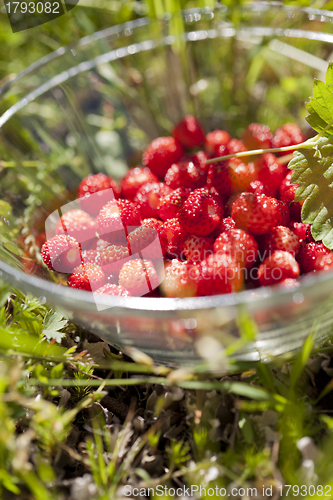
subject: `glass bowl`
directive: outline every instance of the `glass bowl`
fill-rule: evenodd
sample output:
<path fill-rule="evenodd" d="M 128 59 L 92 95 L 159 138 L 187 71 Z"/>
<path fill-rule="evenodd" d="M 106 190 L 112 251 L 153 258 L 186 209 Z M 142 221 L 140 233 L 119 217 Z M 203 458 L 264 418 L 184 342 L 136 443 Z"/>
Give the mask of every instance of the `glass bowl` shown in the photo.
<path fill-rule="evenodd" d="M 301 348 L 307 336 L 312 333 L 317 344 L 327 339 L 333 324 L 332 292 L 333 276 L 331 272 L 304 276 L 299 287 L 266 287 L 234 294 L 180 299 L 165 298 L 96 296 L 91 293 L 66 287 L 40 264 L 40 237 L 49 214 L 75 198 L 79 181 L 89 173 L 104 172 L 117 178 L 122 177 L 128 167 L 139 164 L 142 152 L 150 141 L 160 135 L 167 135 L 172 126 L 187 113 L 192 113 L 201 121 L 207 131 L 222 127 L 237 137 L 250 122 L 264 122 L 274 129 L 288 121 L 296 121 L 304 128 L 305 102 L 311 94 L 313 78 L 323 78 L 333 49 L 333 12 L 309 9 L 296 9 L 282 4 L 259 2 L 246 7 L 191 10 L 157 21 L 145 18 L 101 31 L 80 40 L 74 45 L 60 49 L 32 65 L 0 88 L 0 276 L 15 287 L 32 294 L 62 311 L 65 316 L 131 355 L 135 348 L 151 356 L 156 363 L 192 367 L 204 362 L 207 369 L 227 370 L 231 359 L 244 361 L 267 360 L 277 356 L 292 356 Z"/>

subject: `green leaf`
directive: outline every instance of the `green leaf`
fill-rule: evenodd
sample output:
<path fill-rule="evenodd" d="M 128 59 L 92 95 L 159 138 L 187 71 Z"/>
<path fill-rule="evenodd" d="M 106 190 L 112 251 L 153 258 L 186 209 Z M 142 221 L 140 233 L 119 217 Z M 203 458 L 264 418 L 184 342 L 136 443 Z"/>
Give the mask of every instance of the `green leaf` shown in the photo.
<path fill-rule="evenodd" d="M 316 241 L 321 240 L 328 248 L 333 249 L 333 136 L 328 138 L 322 137 L 312 142 L 312 147 L 308 147 L 294 153 L 294 157 L 289 163 L 288 168 L 294 171 L 292 175 L 291 181 L 299 185 L 296 191 L 295 200 L 298 201 L 305 200 L 302 209 L 301 216 L 303 222 L 311 224 L 311 233 Z"/>
<path fill-rule="evenodd" d="M 60 343 L 62 339 L 65 335 L 65 332 L 61 331 L 67 324 L 67 320 L 64 319 L 60 312 L 53 311 L 49 311 L 45 317 L 44 322 L 44 327 L 42 333 L 48 340 L 55 340 Z"/>
<path fill-rule="evenodd" d="M 333 119 L 333 63 L 329 63 L 326 75 L 326 83 L 319 80 L 314 80 L 313 91 L 313 96 L 306 105 L 307 110 L 309 114 L 306 119 L 313 129 L 320 133 Z M 323 134 L 326 138 L 333 134 L 333 125 L 328 128 L 329 129 Z"/>

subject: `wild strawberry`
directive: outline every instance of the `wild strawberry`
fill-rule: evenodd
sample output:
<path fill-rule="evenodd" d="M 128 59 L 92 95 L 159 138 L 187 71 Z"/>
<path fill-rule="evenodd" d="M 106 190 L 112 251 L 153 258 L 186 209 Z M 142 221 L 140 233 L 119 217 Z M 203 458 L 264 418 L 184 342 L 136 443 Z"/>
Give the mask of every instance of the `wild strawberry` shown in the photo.
<path fill-rule="evenodd" d="M 164 268 L 165 276 L 161 286 L 163 294 L 168 297 L 175 297 L 180 298 L 197 296 L 197 285 L 191 276 L 191 272 L 195 269 L 187 262 L 176 259 L 173 259 L 167 263 Z"/>
<path fill-rule="evenodd" d="M 202 170 L 206 172 L 208 171 L 208 166 L 206 163 L 207 159 L 208 161 L 208 156 L 206 152 L 204 151 L 199 151 L 188 157 L 188 161 L 190 161 L 192 162 Z"/>
<path fill-rule="evenodd" d="M 105 274 L 108 275 L 116 276 L 119 272 L 123 265 L 126 260 L 129 260 L 130 253 L 127 247 L 118 245 L 110 245 L 105 248 L 101 250 L 97 253 L 96 262 L 102 269 Z"/>
<path fill-rule="evenodd" d="M 268 197 L 264 195 L 257 195 L 250 193 L 240 193 L 232 204 L 231 215 L 236 224 L 237 227 L 245 230 L 254 235 L 259 235 L 264 234 L 273 229 L 276 225 L 280 225 L 284 214 L 284 208 L 281 202 L 273 198 Z"/>
<path fill-rule="evenodd" d="M 231 139 L 223 150 L 220 146 L 220 149 L 218 150 L 219 156 L 226 155 L 234 154 L 247 151 L 248 150 L 244 143 L 241 141 L 237 139 Z M 247 161 L 248 157 L 247 156 L 242 158 L 243 161 Z"/>
<path fill-rule="evenodd" d="M 95 249 L 97 253 L 104 249 L 111 244 L 108 241 L 100 239 L 97 239 L 95 243 L 91 248 L 91 249 Z"/>
<path fill-rule="evenodd" d="M 257 175 L 257 171 L 253 163 L 246 164 L 236 157 L 223 162 L 209 165 L 207 180 L 207 187 L 214 187 L 221 196 L 228 196 L 231 194 L 248 190 L 252 181 L 256 180 Z"/>
<path fill-rule="evenodd" d="M 191 191 L 190 189 L 186 188 L 178 188 L 173 191 L 162 198 L 161 197 L 160 203 L 157 210 L 160 218 L 164 221 L 174 218 L 178 217 L 181 208 Z"/>
<path fill-rule="evenodd" d="M 165 177 L 165 184 L 172 189 L 176 189 L 181 187 L 185 188 L 196 189 L 204 186 L 206 182 L 206 172 L 202 169 L 190 161 L 183 161 L 173 164 L 167 171 Z"/>
<path fill-rule="evenodd" d="M 75 268 L 68 278 L 68 286 L 79 289 L 90 291 L 94 291 L 104 285 L 106 281 L 106 278 L 104 273 L 99 265 L 90 263 L 86 263 L 79 266 Z"/>
<path fill-rule="evenodd" d="M 94 175 L 90 175 L 83 179 L 80 184 L 78 190 L 78 195 L 80 199 L 80 204 L 83 210 L 93 215 L 97 215 L 104 205 L 110 201 L 119 198 L 120 189 L 116 181 L 110 177 L 102 173 L 99 173 Z M 91 196 L 96 193 L 98 193 L 94 196 Z"/>
<path fill-rule="evenodd" d="M 219 225 L 213 232 L 209 234 L 209 237 L 214 238 L 212 239 L 216 240 L 220 234 L 229 229 L 233 229 L 237 227 L 235 223 L 231 217 L 224 217 L 226 218 L 222 219 Z"/>
<path fill-rule="evenodd" d="M 277 129 L 272 139 L 272 148 L 279 148 L 294 145 L 300 144 L 306 140 L 305 136 L 297 124 L 293 123 L 288 123 Z M 280 155 L 289 154 L 293 151 L 286 151 L 288 152 L 278 153 Z"/>
<path fill-rule="evenodd" d="M 215 254 L 202 261 L 198 267 L 199 271 L 195 279 L 198 286 L 197 295 L 200 296 L 220 294 L 230 293 L 239 291 L 241 289 L 243 281 L 243 276 L 239 265 L 230 255 L 224 254 Z"/>
<path fill-rule="evenodd" d="M 310 229 L 310 224 L 303 223 L 297 222 L 290 222 L 289 224 L 289 228 L 293 231 L 298 238 L 300 242 L 304 242 L 307 243 L 311 241 L 313 240 L 308 241 L 307 236 L 308 229 Z"/>
<path fill-rule="evenodd" d="M 219 162 L 212 164 L 208 165 L 207 183 L 207 187 L 210 188 L 214 187 L 220 196 L 230 196 L 232 191 L 232 185 L 229 173 L 229 168 L 226 161 Z"/>
<path fill-rule="evenodd" d="M 49 269 L 62 273 L 66 273 L 71 272 L 74 268 L 80 264 L 81 260 L 79 243 L 73 237 L 66 235 L 57 235 L 43 243 L 41 250 L 41 254 L 43 261 Z"/>
<path fill-rule="evenodd" d="M 232 256 L 236 262 L 240 264 L 241 268 L 251 268 L 257 260 L 258 254 L 258 245 L 255 239 L 248 233 L 241 229 L 229 229 L 222 233 L 216 240 L 214 244 L 214 252 L 218 254 L 224 253 Z"/>
<path fill-rule="evenodd" d="M 222 130 L 214 130 L 206 135 L 204 148 L 209 157 L 213 158 L 219 156 L 219 151 L 221 146 L 227 146 L 231 139 L 231 137 L 226 131 Z"/>
<path fill-rule="evenodd" d="M 190 235 L 186 240 L 184 244 L 184 254 L 188 262 L 195 264 L 199 263 L 213 253 L 213 246 L 214 242 L 213 238 L 194 235 Z"/>
<path fill-rule="evenodd" d="M 259 281 L 262 286 L 266 286 L 274 284 L 282 281 L 288 278 L 294 279 L 298 277 L 300 273 L 299 265 L 291 253 L 285 251 L 277 250 L 265 259 L 263 263 L 259 266 L 258 275 Z"/>
<path fill-rule="evenodd" d="M 133 200 L 139 188 L 148 183 L 153 183 L 158 182 L 157 176 L 151 172 L 151 170 L 147 167 L 135 167 L 130 169 L 122 180 L 120 184 L 122 197 L 129 200 Z"/>
<path fill-rule="evenodd" d="M 113 284 L 106 284 L 100 288 L 95 291 L 96 294 L 104 294 L 113 296 L 117 296 L 126 297 L 131 296 L 130 292 L 121 286 Z"/>
<path fill-rule="evenodd" d="M 283 226 L 277 226 L 268 233 L 263 237 L 263 250 L 269 254 L 277 250 L 286 251 L 296 256 L 300 246 L 299 240 L 297 236 L 292 230 L 287 227 Z"/>
<path fill-rule="evenodd" d="M 97 257 L 98 253 L 96 250 L 92 249 L 88 249 L 81 252 L 81 259 L 83 264 L 90 263 L 98 264 L 97 263 Z"/>
<path fill-rule="evenodd" d="M 189 235 L 187 231 L 181 226 L 178 217 L 173 219 L 169 219 L 163 224 L 163 228 L 165 232 L 168 242 L 167 254 L 168 258 L 172 259 L 182 257 L 184 248 L 184 244 Z"/>
<path fill-rule="evenodd" d="M 315 243 L 311 242 L 301 246 L 297 256 L 297 260 L 299 263 L 302 273 L 308 273 L 316 270 L 316 263 L 318 258 L 322 256 L 330 253 L 330 251 L 324 244 L 320 243 Z"/>
<path fill-rule="evenodd" d="M 298 186 L 298 184 L 295 184 L 291 183 L 291 181 L 292 171 L 289 171 L 282 181 L 280 187 L 279 194 L 280 192 L 280 199 L 286 203 L 288 204 L 294 201 L 295 197 L 295 193 Z"/>
<path fill-rule="evenodd" d="M 104 240 L 108 241 L 113 244 L 123 243 L 125 234 L 127 236 L 129 231 L 135 227 L 140 225 L 141 220 L 139 211 L 135 204 L 127 200 L 120 199 L 112 201 L 105 205 L 100 212 L 97 218 L 97 224 L 99 236 Z"/>
<path fill-rule="evenodd" d="M 119 285 L 125 288 L 134 296 L 141 296 L 155 289 L 159 284 L 160 280 L 152 262 L 148 260 L 134 259 L 125 263 L 119 273 Z"/>
<path fill-rule="evenodd" d="M 141 225 L 143 226 L 152 228 L 156 230 L 159 236 L 160 243 L 163 255 L 164 256 L 165 256 L 168 246 L 168 240 L 167 238 L 165 229 L 163 224 L 162 221 L 153 218 L 143 219 Z"/>
<path fill-rule="evenodd" d="M 67 212 L 61 216 L 56 226 L 55 231 L 56 234 L 66 234 L 73 237 L 80 243 L 82 248 L 85 248 L 90 245 L 92 240 L 95 235 L 96 231 L 95 223 L 91 217 L 88 213 L 82 210 L 78 209 L 74 209 Z"/>
<path fill-rule="evenodd" d="M 223 215 L 223 207 L 219 198 L 218 195 L 213 193 L 206 188 L 200 188 L 192 192 L 185 201 L 179 216 L 179 220 L 181 225 L 187 232 L 201 236 L 205 236 L 209 234 L 217 228 Z"/>
<path fill-rule="evenodd" d="M 204 143 L 205 139 L 204 130 L 195 118 L 191 115 L 187 115 L 184 119 L 175 126 L 173 130 L 173 137 L 178 140 L 185 149 L 190 149 L 198 147 Z"/>
<path fill-rule="evenodd" d="M 277 158 L 272 154 L 268 153 L 264 154 L 257 158 L 255 164 L 258 170 L 258 180 L 262 182 L 264 186 L 267 186 L 268 190 L 275 194 L 278 190 L 286 174 L 286 167 L 278 163 Z"/>
<path fill-rule="evenodd" d="M 142 160 L 142 164 L 150 169 L 158 178 L 163 178 L 166 172 L 171 165 L 178 162 L 183 157 L 183 149 L 179 141 L 172 137 L 159 137 L 151 142 L 143 154 Z"/>
<path fill-rule="evenodd" d="M 137 192 L 134 201 L 140 213 L 142 219 L 149 218 L 159 218 L 158 211 L 158 207 L 162 198 L 167 195 L 173 191 L 169 187 L 162 183 L 149 183 L 142 186 Z"/>
<path fill-rule="evenodd" d="M 131 255 L 141 252 L 140 258 L 142 258 L 153 261 L 157 259 L 161 259 L 162 260 L 167 248 L 167 241 L 165 238 L 164 247 L 162 249 L 158 232 L 155 228 L 151 227 L 144 226 L 140 226 L 130 233 L 127 239 L 128 245 Z"/>
<path fill-rule="evenodd" d="M 315 241 L 312 235 L 311 230 L 311 226 L 310 224 L 306 224 L 306 232 L 305 237 L 306 243 L 315 242 Z"/>
<path fill-rule="evenodd" d="M 250 192 L 257 195 L 263 194 L 270 197 L 274 197 L 275 193 L 269 189 L 267 185 L 264 185 L 261 181 L 257 180 L 250 182 L 250 184 L 248 190 L 248 192 Z"/>
<path fill-rule="evenodd" d="M 329 270 L 333 268 L 333 252 L 329 252 L 328 254 L 320 256 L 316 259 L 315 269 L 316 271 L 320 271 L 325 270 L 325 271 Z"/>
<path fill-rule="evenodd" d="M 249 150 L 264 149 L 268 149 L 271 147 L 271 143 L 273 135 L 269 127 L 265 125 L 257 123 L 252 123 L 245 129 L 242 136 L 242 140 L 245 145 Z"/>
<path fill-rule="evenodd" d="M 281 200 L 288 205 L 289 211 L 290 219 L 295 222 L 301 222 L 301 210 L 303 202 L 294 202 L 296 190 L 299 185 L 291 183 L 292 170 L 285 177 L 281 183 L 279 191 L 280 197 Z"/>

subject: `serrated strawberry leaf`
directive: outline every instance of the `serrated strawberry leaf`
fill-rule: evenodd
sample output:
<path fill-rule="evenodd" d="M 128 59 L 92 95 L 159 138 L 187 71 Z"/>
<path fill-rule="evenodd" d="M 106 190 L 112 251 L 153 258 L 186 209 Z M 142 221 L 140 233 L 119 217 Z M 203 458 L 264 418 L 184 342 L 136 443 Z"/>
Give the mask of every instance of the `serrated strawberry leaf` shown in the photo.
<path fill-rule="evenodd" d="M 332 122 L 333 118 L 333 63 L 329 63 L 326 75 L 326 83 L 319 80 L 314 80 L 313 91 L 313 96 L 306 105 L 309 114 L 306 119 L 313 129 L 320 132 Z M 333 125 L 327 129 L 323 135 L 327 137 L 333 134 Z"/>
<path fill-rule="evenodd" d="M 295 201 L 300 201 L 304 200 L 301 213 L 302 221 L 311 224 L 311 231 L 313 236 L 316 241 L 321 240 L 329 249 L 333 249 L 333 136 L 328 138 L 321 137 L 312 142 L 312 146 L 295 152 L 293 158 L 289 163 L 288 168 L 293 170 L 291 181 L 299 185 L 296 191 Z"/>

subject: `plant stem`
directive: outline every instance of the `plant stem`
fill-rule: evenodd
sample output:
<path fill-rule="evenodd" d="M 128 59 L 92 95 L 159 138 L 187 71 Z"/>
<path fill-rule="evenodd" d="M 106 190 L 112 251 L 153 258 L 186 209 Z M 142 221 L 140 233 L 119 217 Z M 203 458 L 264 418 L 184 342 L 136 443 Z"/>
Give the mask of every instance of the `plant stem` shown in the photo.
<path fill-rule="evenodd" d="M 222 156 L 210 159 L 206 161 L 206 164 L 210 164 L 232 158 L 239 158 L 258 155 L 269 153 L 283 152 L 292 151 L 296 149 L 304 149 L 310 146 L 311 144 L 310 140 L 301 143 L 296 145 L 287 146 L 279 148 L 261 149 L 246 151 L 241 152 Z M 318 136 L 314 137 L 317 139 Z"/>

